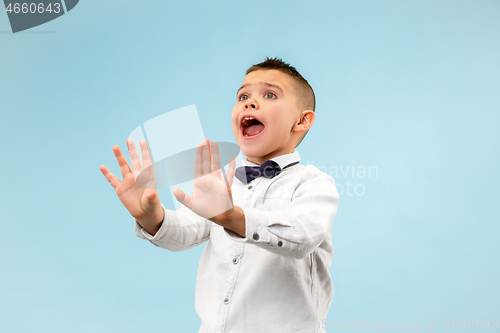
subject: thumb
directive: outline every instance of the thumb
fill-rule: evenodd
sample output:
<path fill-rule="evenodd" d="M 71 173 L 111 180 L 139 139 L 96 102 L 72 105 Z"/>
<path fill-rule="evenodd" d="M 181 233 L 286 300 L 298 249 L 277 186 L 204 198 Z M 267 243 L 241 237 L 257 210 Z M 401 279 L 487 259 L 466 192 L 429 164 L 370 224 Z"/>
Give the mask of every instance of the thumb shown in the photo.
<path fill-rule="evenodd" d="M 143 197 L 144 209 L 147 211 L 152 211 L 157 204 L 159 203 L 159 197 L 156 190 L 151 189 L 147 189 L 149 190 L 146 190 Z"/>
<path fill-rule="evenodd" d="M 188 208 L 190 208 L 190 200 L 192 198 L 183 191 L 178 188 L 173 189 L 173 193 L 176 198 L 180 203 Z"/>

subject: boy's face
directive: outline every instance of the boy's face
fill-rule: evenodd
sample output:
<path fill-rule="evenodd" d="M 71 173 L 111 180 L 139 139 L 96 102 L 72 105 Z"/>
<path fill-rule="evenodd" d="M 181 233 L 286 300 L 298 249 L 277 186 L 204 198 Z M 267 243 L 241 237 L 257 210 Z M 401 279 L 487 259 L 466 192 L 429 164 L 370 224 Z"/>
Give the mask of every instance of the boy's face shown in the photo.
<path fill-rule="evenodd" d="M 242 85 L 237 94 L 237 101 L 232 112 L 232 126 L 235 139 L 243 154 L 247 156 L 249 161 L 260 164 L 269 159 L 280 155 L 292 153 L 297 143 L 298 132 L 294 131 L 295 124 L 300 118 L 302 110 L 298 109 L 296 97 L 293 91 L 293 78 L 284 73 L 277 70 L 257 70 L 248 74 L 245 78 Z"/>

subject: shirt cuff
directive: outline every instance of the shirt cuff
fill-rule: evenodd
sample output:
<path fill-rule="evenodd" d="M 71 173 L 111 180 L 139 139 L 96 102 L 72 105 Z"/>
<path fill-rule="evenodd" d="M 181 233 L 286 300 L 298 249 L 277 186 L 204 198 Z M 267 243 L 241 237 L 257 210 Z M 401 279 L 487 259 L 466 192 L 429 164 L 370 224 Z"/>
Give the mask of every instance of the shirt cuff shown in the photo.
<path fill-rule="evenodd" d="M 280 252 L 293 252 L 299 247 L 299 243 L 292 242 L 281 238 L 271 231 L 274 229 L 285 228 L 293 228 L 293 226 L 284 221 L 272 222 L 268 212 L 259 210 L 254 208 L 240 207 L 243 210 L 245 218 L 245 233 L 246 237 L 242 237 L 238 234 L 228 229 L 224 228 L 227 236 L 234 241 L 252 243 L 261 247 L 274 248 Z"/>

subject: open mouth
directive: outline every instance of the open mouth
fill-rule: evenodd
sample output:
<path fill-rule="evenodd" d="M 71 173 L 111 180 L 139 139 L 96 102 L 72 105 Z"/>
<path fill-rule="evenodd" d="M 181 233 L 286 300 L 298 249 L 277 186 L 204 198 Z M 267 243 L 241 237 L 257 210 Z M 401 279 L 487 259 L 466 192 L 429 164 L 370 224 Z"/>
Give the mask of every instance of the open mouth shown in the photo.
<path fill-rule="evenodd" d="M 251 138 L 256 136 L 260 134 L 264 129 L 265 128 L 264 124 L 257 119 L 251 116 L 248 116 L 243 118 L 240 125 L 240 129 L 243 136 L 243 137 L 247 138 Z"/>

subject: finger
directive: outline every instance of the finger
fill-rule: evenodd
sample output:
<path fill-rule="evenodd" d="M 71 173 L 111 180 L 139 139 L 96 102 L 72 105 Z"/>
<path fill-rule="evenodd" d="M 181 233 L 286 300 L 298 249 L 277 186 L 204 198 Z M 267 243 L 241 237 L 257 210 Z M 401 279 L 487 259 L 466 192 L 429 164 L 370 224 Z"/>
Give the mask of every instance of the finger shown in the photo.
<path fill-rule="evenodd" d="M 151 154 L 150 153 L 149 148 L 145 140 L 140 140 L 140 145 L 142 154 L 143 168 L 144 169 L 145 169 L 151 166 L 152 164 Z"/>
<path fill-rule="evenodd" d="M 218 143 L 215 141 L 213 141 L 211 145 L 211 152 L 213 164 L 213 169 L 214 174 L 220 177 L 222 176 L 222 172 L 220 164 L 220 156 L 218 147 Z"/>
<path fill-rule="evenodd" d="M 113 151 L 115 155 L 121 171 L 123 177 L 124 177 L 129 174 L 132 173 L 129 166 L 128 162 L 122 153 L 119 146 L 115 145 L 113 148 Z"/>
<path fill-rule="evenodd" d="M 209 145 L 209 141 L 204 141 L 203 148 L 203 175 L 211 174 L 210 173 L 210 158 Z"/>
<path fill-rule="evenodd" d="M 227 182 L 228 183 L 230 188 L 232 187 L 232 184 L 234 179 L 235 171 L 236 161 L 234 157 L 231 157 L 227 173 L 226 172 Z"/>
<path fill-rule="evenodd" d="M 188 195 L 184 192 L 178 188 L 173 189 L 173 193 L 177 200 L 183 205 L 190 209 L 191 209 L 191 207 L 192 197 Z"/>
<path fill-rule="evenodd" d="M 137 172 L 142 170 L 141 162 L 139 154 L 134 142 L 132 139 L 129 139 L 126 141 L 129 153 L 130 159 L 131 157 L 131 162 L 132 170 Z"/>
<path fill-rule="evenodd" d="M 203 167 L 202 163 L 203 155 L 203 148 L 202 143 L 199 143 L 197 146 L 196 153 L 195 164 L 194 173 L 194 177 L 195 179 L 202 176 L 203 174 Z"/>
<path fill-rule="evenodd" d="M 212 153 L 212 149 L 211 144 L 209 139 L 207 139 L 208 141 L 207 146 L 208 144 L 208 149 L 210 162 L 209 173 L 211 173 L 214 169 L 215 171 L 214 166 Z"/>
<path fill-rule="evenodd" d="M 104 165 L 100 165 L 100 170 L 111 185 L 115 190 L 117 187 L 121 182 L 118 178 L 111 173 Z"/>

